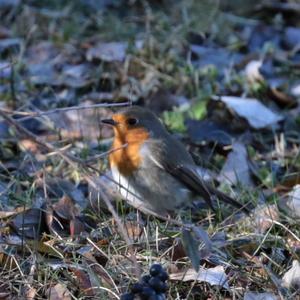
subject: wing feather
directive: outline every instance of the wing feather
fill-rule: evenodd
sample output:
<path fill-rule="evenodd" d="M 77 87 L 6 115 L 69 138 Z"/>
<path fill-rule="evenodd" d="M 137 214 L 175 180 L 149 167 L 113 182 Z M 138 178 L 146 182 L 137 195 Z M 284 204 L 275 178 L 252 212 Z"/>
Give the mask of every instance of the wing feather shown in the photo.
<path fill-rule="evenodd" d="M 216 198 L 220 201 L 224 202 L 237 208 L 243 210 L 248 213 L 250 212 L 245 206 L 226 194 L 218 190 L 208 183 L 203 180 L 196 170 L 196 166 L 190 156 L 185 149 L 183 151 L 182 145 L 175 140 L 173 140 L 173 145 L 167 145 L 169 146 L 158 144 L 155 150 L 150 152 L 153 154 L 148 157 L 154 162 L 156 166 L 166 171 L 188 188 L 195 193 L 201 196 L 214 211 L 212 200 Z M 165 149 L 169 148 L 170 146 L 175 149 L 176 156 L 172 157 L 172 154 L 165 151 Z M 154 152 L 157 155 L 153 155 Z"/>
<path fill-rule="evenodd" d="M 180 181 L 189 188 L 193 191 L 201 196 L 213 210 L 212 199 L 216 198 L 221 201 L 244 211 L 249 212 L 247 208 L 237 201 L 231 197 L 220 191 L 215 188 L 208 183 L 203 181 L 203 180 L 199 175 L 193 168 L 189 166 L 180 165 L 175 167 L 170 166 L 166 166 L 165 169 L 178 180 Z"/>

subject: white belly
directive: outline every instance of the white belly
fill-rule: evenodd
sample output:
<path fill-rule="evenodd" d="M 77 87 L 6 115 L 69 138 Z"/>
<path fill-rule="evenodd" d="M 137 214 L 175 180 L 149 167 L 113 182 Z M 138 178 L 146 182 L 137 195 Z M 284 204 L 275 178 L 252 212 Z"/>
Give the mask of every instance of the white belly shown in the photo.
<path fill-rule="evenodd" d="M 160 214 L 164 214 L 168 212 L 182 208 L 190 202 L 190 191 L 185 188 L 180 184 L 170 175 L 166 174 L 159 169 L 154 173 L 149 172 L 147 177 L 143 174 L 136 173 L 136 176 L 129 178 L 129 180 L 120 174 L 117 168 L 113 167 L 112 170 L 113 179 L 119 184 L 117 187 L 123 198 L 136 208 L 144 207 Z M 152 176 L 148 175 L 152 174 Z"/>
<path fill-rule="evenodd" d="M 126 177 L 122 176 L 116 167 L 112 167 L 111 169 L 113 178 L 116 181 L 117 185 L 117 190 L 120 192 L 121 196 L 133 206 L 137 208 L 138 208 L 143 205 L 142 199 L 141 197 L 134 188 L 132 184 L 128 181 Z"/>

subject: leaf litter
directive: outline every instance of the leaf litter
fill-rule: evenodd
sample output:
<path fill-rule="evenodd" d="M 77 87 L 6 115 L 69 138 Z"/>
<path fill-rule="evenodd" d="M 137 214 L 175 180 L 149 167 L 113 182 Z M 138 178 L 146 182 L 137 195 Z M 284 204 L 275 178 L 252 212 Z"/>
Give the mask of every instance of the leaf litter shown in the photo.
<path fill-rule="evenodd" d="M 4 118 L 0 124 L 1 145 L 0 234 L 0 295 L 4 300 L 26 291 L 27 296 L 56 299 L 68 299 L 83 297 L 116 298 L 144 273 L 152 261 L 158 261 L 168 268 L 171 279 L 167 299 L 184 299 L 188 295 L 195 298 L 200 294 L 203 299 L 239 297 L 246 299 L 278 298 L 297 299 L 299 240 L 298 204 L 300 123 L 299 114 L 299 11 L 289 2 L 262 3 L 241 6 L 218 1 L 178 2 L 169 13 L 166 9 L 166 1 L 147 3 L 106 1 L 100 4 L 92 0 L 85 5 L 78 1 L 71 6 L 52 0 L 50 4 L 6 2 L 0 4 L 0 78 L 1 112 L 23 127 L 15 127 Z M 205 179 L 251 207 L 252 216 L 235 215 L 225 207 L 214 214 L 203 204 L 192 220 L 203 231 L 187 240 L 197 261 L 193 265 L 200 265 L 200 274 L 193 270 L 185 249 L 178 242 L 179 224 L 145 216 L 122 201 L 116 191 L 110 194 L 112 204 L 120 219 L 112 219 L 103 191 L 114 189 L 108 172 L 107 155 L 93 159 L 108 150 L 113 131 L 100 126 L 100 118 L 109 117 L 117 108 L 112 106 L 123 102 L 146 106 L 157 113 L 177 138 L 182 140 L 193 155 Z M 130 243 L 126 243 L 118 222 L 126 229 Z M 43 142 L 52 145 L 52 151 L 42 146 Z M 287 10 L 297 17 L 287 16 Z M 25 266 L 30 260 L 31 268 Z M 101 103 L 112 107 L 101 107 Z"/>

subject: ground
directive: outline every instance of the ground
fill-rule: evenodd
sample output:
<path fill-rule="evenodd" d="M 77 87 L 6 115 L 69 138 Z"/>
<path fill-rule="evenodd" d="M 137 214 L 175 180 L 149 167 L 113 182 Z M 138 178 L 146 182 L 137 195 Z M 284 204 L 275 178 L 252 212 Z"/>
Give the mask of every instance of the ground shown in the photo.
<path fill-rule="evenodd" d="M 220 1 L 123 0 L 26 1 L 0 1 L 0 270 L 0 299 L 117 299 L 146 273 L 152 263 L 159 262 L 169 274 L 167 299 L 299 299 L 300 267 L 299 263 L 300 127 L 300 33 L 299 24 L 300 4 L 296 1 Z M 110 128 L 103 126 L 100 121 L 119 109 L 132 104 L 147 107 L 157 114 L 170 132 L 184 144 L 199 166 L 199 172 L 219 189 L 246 205 L 252 212 L 248 215 L 220 203 L 214 212 L 199 200 L 199 210 L 192 218 L 200 240 L 200 273 L 195 272 L 181 242 L 182 222 L 176 215 L 167 220 L 135 209 L 122 200 L 111 181 L 107 158 L 113 134 Z"/>

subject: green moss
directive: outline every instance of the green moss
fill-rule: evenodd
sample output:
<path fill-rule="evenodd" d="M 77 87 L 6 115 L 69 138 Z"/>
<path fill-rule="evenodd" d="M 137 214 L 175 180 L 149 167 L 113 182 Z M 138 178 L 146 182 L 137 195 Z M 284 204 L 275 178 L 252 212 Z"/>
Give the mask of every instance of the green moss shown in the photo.
<path fill-rule="evenodd" d="M 180 132 L 182 132 L 181 133 L 186 131 L 186 127 L 184 123 L 184 112 L 180 111 L 177 109 L 176 109 L 172 111 L 165 111 L 163 114 L 163 120 L 166 125 L 171 131 Z"/>
<path fill-rule="evenodd" d="M 207 102 L 205 101 L 199 101 L 192 105 L 192 106 L 189 112 L 189 116 L 193 119 L 197 120 L 201 120 L 205 118 L 207 114 Z"/>

